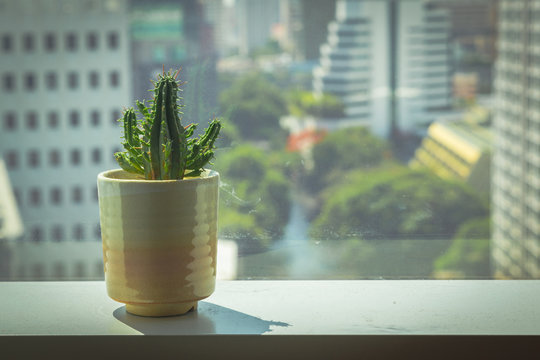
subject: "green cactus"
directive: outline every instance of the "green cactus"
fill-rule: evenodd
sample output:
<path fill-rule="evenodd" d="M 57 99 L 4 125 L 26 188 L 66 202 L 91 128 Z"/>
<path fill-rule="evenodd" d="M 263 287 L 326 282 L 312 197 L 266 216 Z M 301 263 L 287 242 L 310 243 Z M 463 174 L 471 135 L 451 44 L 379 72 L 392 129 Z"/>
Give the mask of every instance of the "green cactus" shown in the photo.
<path fill-rule="evenodd" d="M 177 79 L 180 69 L 175 73 L 163 71 L 154 84 L 154 96 L 151 107 L 147 107 L 144 102 L 136 101 L 138 113 L 143 118 L 138 121 L 136 112 L 133 108 L 129 108 L 124 111 L 122 117 L 124 137 L 123 144 L 125 151 L 114 154 L 119 166 L 126 171 L 142 175 L 147 179 L 159 180 L 182 179 L 186 176 L 200 176 L 204 166 L 210 162 L 214 155 L 214 144 L 219 134 L 221 127 L 220 119 L 213 119 L 203 135 L 192 139 L 196 124 L 191 124 L 185 127 L 181 123 L 181 107 L 178 103 L 179 98 L 180 84 Z"/>

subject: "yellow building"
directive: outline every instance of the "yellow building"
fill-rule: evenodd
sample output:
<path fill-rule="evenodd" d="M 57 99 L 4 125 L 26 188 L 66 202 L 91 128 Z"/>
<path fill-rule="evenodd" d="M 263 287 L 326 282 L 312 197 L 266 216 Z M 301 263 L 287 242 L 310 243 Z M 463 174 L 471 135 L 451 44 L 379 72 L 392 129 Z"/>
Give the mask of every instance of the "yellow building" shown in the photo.
<path fill-rule="evenodd" d="M 492 137 L 490 129 L 486 126 L 490 120 L 490 111 L 485 108 L 478 106 L 473 108 L 460 119 L 435 122 L 428 129 L 427 135 L 423 140 L 421 145 L 416 151 L 415 156 L 409 165 L 414 168 L 426 167 L 442 178 L 461 180 L 483 194 L 489 194 L 490 188 L 490 180 L 491 144 Z"/>

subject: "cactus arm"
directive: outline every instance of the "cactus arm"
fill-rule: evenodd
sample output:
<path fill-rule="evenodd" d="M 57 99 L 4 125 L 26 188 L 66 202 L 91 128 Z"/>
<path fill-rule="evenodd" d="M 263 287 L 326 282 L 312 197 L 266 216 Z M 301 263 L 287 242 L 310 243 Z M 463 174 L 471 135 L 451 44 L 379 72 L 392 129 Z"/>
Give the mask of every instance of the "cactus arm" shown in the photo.
<path fill-rule="evenodd" d="M 170 159 L 169 169 L 169 178 L 173 179 L 177 179 L 181 177 L 183 169 L 181 165 L 181 158 L 182 154 L 180 134 L 176 117 L 174 114 L 175 110 L 175 106 L 174 91 L 172 82 L 169 80 L 165 86 L 164 102 L 165 118 L 170 140 L 170 156 L 165 157 Z"/>
<path fill-rule="evenodd" d="M 130 160 L 126 153 L 115 153 L 114 155 L 117 162 L 122 169 L 126 171 L 131 173 L 144 174 L 144 170 L 132 162 Z"/>
<path fill-rule="evenodd" d="M 157 88 L 155 93 L 153 117 L 153 123 L 151 128 L 150 137 L 150 155 L 152 171 L 152 179 L 161 179 L 161 148 L 160 150 L 161 145 L 160 141 L 161 135 L 162 110 L 163 104 L 163 91 L 164 83 L 160 81 Z"/>

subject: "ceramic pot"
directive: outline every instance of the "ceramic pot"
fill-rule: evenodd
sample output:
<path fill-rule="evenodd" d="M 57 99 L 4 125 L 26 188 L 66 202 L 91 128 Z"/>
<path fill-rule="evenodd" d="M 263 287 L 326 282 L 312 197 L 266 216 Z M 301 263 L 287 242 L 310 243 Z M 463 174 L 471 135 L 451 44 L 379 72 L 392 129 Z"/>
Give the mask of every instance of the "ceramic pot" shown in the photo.
<path fill-rule="evenodd" d="M 145 316 L 167 316 L 183 314 L 197 307 L 197 302 L 211 295 L 215 289 L 216 269 L 218 188 L 219 173 L 206 170 L 200 177 L 180 180 L 142 180 L 122 170 L 110 170 L 98 175 L 98 189 L 105 278 L 108 294 L 112 299 L 126 304 L 126 310 L 133 314 Z"/>

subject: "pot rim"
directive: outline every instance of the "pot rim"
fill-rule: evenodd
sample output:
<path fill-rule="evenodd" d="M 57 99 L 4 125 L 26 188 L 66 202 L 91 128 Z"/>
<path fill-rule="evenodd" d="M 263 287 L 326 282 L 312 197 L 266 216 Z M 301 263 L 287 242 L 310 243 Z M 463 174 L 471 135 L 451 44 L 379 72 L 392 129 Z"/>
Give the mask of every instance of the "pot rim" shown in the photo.
<path fill-rule="evenodd" d="M 105 181 L 125 183 L 136 183 L 141 184 L 145 183 L 150 184 L 150 183 L 161 184 L 171 183 L 198 182 L 208 182 L 212 181 L 216 178 L 219 177 L 219 173 L 217 171 L 209 169 L 204 169 L 203 175 L 204 173 L 207 176 L 187 177 L 183 179 L 159 180 L 149 180 L 142 178 L 137 178 L 129 173 L 122 169 L 111 169 L 102 172 L 98 174 L 98 181 Z M 113 174 L 115 174 L 120 177 L 112 177 Z M 126 175 L 130 177 L 123 178 L 122 175 Z"/>

